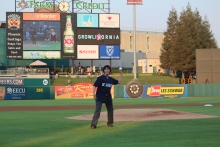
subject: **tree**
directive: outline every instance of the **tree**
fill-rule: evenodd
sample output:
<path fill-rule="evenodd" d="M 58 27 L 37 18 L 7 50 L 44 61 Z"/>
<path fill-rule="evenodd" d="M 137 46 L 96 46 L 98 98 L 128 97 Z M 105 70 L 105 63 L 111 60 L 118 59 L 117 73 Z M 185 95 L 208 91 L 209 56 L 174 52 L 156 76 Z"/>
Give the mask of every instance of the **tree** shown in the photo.
<path fill-rule="evenodd" d="M 175 70 L 180 70 L 182 73 L 182 78 L 184 78 L 185 72 L 187 72 L 195 66 L 195 56 L 193 53 L 195 49 L 194 41 L 192 35 L 192 27 L 195 27 L 191 24 L 192 22 L 190 21 L 194 19 L 190 18 L 192 17 L 188 10 L 183 10 L 183 11 L 180 16 L 178 23 L 177 21 L 176 37 L 174 45 L 175 55 L 172 56 L 172 59 L 175 64 L 173 64 L 173 68 L 177 69 Z"/>
<path fill-rule="evenodd" d="M 198 49 L 202 48 L 201 32 L 202 22 L 202 17 L 201 17 L 199 12 L 197 8 L 196 9 L 194 12 L 194 17 L 196 29 L 197 33 L 195 37 L 194 35 L 195 43 L 195 48 Z"/>
<path fill-rule="evenodd" d="M 206 16 L 203 21 L 197 9 L 193 12 L 189 3 L 188 4 L 185 10 L 182 11 L 178 19 L 177 14 L 173 7 L 171 11 L 167 22 L 168 26 L 167 30 L 164 34 L 164 38 L 162 46 L 160 59 L 161 61 L 161 68 L 176 70 L 180 70 L 182 73 L 182 78 L 186 78 L 184 76 L 186 72 L 190 72 L 195 71 L 196 67 L 196 54 L 195 56 L 196 49 L 206 49 L 217 48 L 217 43 L 211 30 L 210 29 L 210 25 Z"/>
<path fill-rule="evenodd" d="M 201 23 L 200 35 L 201 41 L 201 49 L 208 49 L 215 48 L 219 47 L 217 45 L 217 43 L 211 30 L 210 31 L 210 26 L 207 16 L 205 16 L 203 21 Z"/>
<path fill-rule="evenodd" d="M 174 45 L 176 34 L 176 25 L 178 18 L 177 11 L 176 11 L 173 6 L 171 11 L 170 11 L 167 23 L 167 31 L 164 32 L 164 37 L 162 45 L 161 53 L 160 58 L 161 63 L 160 67 L 164 69 L 171 70 L 175 70 L 172 67 L 173 62 L 172 61 L 172 57 L 171 59 L 173 52 L 174 54 L 173 48 L 174 50 Z"/>

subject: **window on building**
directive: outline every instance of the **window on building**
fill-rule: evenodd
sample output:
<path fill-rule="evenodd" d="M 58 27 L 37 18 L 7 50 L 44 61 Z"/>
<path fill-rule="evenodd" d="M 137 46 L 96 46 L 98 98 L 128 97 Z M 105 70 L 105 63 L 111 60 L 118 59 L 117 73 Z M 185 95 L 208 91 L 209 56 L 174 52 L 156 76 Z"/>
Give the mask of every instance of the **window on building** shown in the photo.
<path fill-rule="evenodd" d="M 132 36 L 130 36 L 130 50 L 132 50 Z"/>
<path fill-rule="evenodd" d="M 147 52 L 149 52 L 149 38 L 148 36 L 146 42 L 147 40 Z"/>

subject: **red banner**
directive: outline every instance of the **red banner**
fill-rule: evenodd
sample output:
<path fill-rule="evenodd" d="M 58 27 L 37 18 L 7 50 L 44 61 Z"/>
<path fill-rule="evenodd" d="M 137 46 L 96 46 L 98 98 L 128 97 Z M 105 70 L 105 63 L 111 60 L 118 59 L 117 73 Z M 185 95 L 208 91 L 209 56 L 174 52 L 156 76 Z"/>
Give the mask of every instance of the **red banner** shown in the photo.
<path fill-rule="evenodd" d="M 71 86 L 55 86 L 54 93 L 55 91 L 55 99 L 75 99 L 80 98 L 78 99 L 85 98 L 85 99 L 88 98 L 90 99 L 93 98 L 93 83 L 89 83 L 86 82 L 82 83 L 78 83 Z M 114 87 L 112 87 L 111 94 L 112 92 L 112 96 L 114 99 Z"/>
<path fill-rule="evenodd" d="M 136 4 L 140 4 L 139 5 L 143 4 L 143 1 L 141 0 L 127 0 L 127 4 L 134 4 L 132 5 Z"/>

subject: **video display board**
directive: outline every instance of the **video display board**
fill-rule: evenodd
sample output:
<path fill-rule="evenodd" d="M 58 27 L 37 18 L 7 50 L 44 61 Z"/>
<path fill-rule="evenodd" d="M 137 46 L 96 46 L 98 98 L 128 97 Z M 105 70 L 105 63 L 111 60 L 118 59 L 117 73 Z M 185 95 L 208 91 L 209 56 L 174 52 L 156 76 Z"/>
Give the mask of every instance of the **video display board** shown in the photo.
<path fill-rule="evenodd" d="M 61 59 L 60 52 L 61 48 L 61 44 L 60 27 L 61 29 L 60 22 L 60 14 L 58 13 L 23 13 L 23 59 Z"/>
<path fill-rule="evenodd" d="M 7 24 L 6 22 L 7 42 L 7 58 L 10 59 L 71 59 L 76 58 L 76 52 L 77 54 L 76 45 L 76 41 L 75 36 L 77 24 L 76 23 L 76 14 L 51 13 L 44 13 L 22 12 L 24 13 L 16 12 L 7 12 L 6 14 Z"/>
<path fill-rule="evenodd" d="M 89 59 L 97 60 L 102 59 L 110 59 L 115 60 L 120 59 L 120 14 L 90 14 L 82 13 L 84 14 L 76 13 L 49 13 L 27 12 L 6 12 L 6 28 L 7 44 L 6 49 L 7 55 L 7 59 Z"/>

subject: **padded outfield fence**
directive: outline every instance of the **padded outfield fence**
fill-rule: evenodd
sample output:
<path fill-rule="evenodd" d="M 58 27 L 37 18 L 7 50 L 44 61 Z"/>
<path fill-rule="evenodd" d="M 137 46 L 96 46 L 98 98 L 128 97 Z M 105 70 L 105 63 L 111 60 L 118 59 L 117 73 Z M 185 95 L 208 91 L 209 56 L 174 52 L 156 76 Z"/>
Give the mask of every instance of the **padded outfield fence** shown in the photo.
<path fill-rule="evenodd" d="M 53 99 L 93 99 L 92 85 L 94 84 L 88 82 L 80 83 L 75 84 L 71 86 L 50 86 L 50 79 L 31 79 L 27 78 L 22 79 L 16 78 L 16 82 L 14 79 L 6 78 L 8 79 L 0 79 L 0 100 L 20 100 Z M 137 91 L 141 94 L 136 98 L 177 98 L 198 97 L 216 97 L 220 96 L 220 84 L 195 84 L 191 85 L 185 84 L 163 84 L 159 85 L 143 85 L 142 91 Z M 126 89 L 126 85 L 117 85 L 112 88 L 111 94 L 113 98 L 130 98 L 129 93 L 133 90 Z"/>

